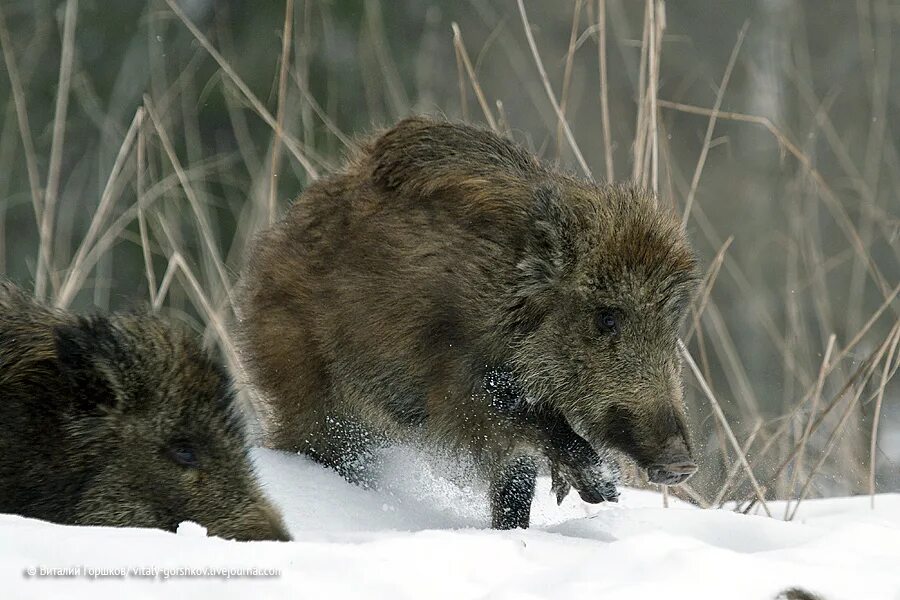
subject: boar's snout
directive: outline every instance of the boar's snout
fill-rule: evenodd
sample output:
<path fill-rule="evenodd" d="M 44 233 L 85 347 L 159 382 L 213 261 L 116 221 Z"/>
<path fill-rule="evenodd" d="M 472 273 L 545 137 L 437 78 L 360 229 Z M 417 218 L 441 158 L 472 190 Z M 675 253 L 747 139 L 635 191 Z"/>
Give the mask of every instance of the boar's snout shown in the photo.
<path fill-rule="evenodd" d="M 676 485 L 685 481 L 697 471 L 697 465 L 693 460 L 687 445 L 682 439 L 676 437 L 670 439 L 666 444 L 663 451 L 652 464 L 647 467 L 648 478 L 651 482 L 664 485 Z"/>
<path fill-rule="evenodd" d="M 235 522 L 231 521 L 223 524 L 219 527 L 213 526 L 209 528 L 209 534 L 240 541 L 292 541 L 292 537 L 283 522 L 281 517 L 274 507 L 264 504 L 264 505 L 251 507 Z"/>
<path fill-rule="evenodd" d="M 262 541 L 266 540 L 277 541 L 292 541 L 292 538 L 283 522 L 279 513 L 271 506 L 266 505 L 260 508 L 261 515 L 258 518 L 258 522 L 245 536 L 236 538 L 249 541 L 258 540 Z"/>
<path fill-rule="evenodd" d="M 256 537 L 252 534 L 244 539 L 251 541 L 254 540 L 267 541 L 281 541 L 283 542 L 292 541 L 292 537 L 280 519 L 274 519 L 265 527 L 261 528 L 258 532 L 253 532 L 259 537 Z"/>

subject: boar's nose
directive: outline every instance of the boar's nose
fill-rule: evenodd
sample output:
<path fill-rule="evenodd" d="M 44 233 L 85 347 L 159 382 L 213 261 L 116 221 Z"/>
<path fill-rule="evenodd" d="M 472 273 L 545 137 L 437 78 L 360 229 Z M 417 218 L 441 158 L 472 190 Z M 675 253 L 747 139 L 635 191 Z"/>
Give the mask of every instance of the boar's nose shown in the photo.
<path fill-rule="evenodd" d="M 267 505 L 252 508 L 239 519 L 237 523 L 226 524 L 222 529 L 225 531 L 216 531 L 215 527 L 210 527 L 210 533 L 239 541 L 293 541 L 277 510 Z"/>
<path fill-rule="evenodd" d="M 263 540 L 284 541 L 292 541 L 292 538 L 283 522 L 279 513 L 272 507 L 267 506 L 262 509 L 265 519 L 265 524 L 261 529 L 259 539 Z"/>
<path fill-rule="evenodd" d="M 270 534 L 263 539 L 275 541 L 292 541 L 292 536 L 288 532 L 284 525 L 279 522 L 272 524 L 272 528 Z"/>
<path fill-rule="evenodd" d="M 275 531 L 272 540 L 275 541 L 279 541 L 288 542 L 293 540 L 292 536 L 288 533 L 286 529 L 280 528 Z"/>
<path fill-rule="evenodd" d="M 684 440 L 677 438 L 672 438 L 666 444 L 662 453 L 647 469 L 648 477 L 651 482 L 664 485 L 676 485 L 685 481 L 697 471 L 697 465 L 692 459 Z"/>

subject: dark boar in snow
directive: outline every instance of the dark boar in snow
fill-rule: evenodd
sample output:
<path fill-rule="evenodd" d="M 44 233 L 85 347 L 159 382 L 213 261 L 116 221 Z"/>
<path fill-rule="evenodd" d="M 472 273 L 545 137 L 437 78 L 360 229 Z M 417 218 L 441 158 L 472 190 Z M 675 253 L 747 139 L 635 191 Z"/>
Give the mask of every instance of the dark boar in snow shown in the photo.
<path fill-rule="evenodd" d="M 67 524 L 163 528 L 173 532 L 184 519 L 198 522 L 215 535 L 242 540 L 290 540 L 279 513 L 264 496 L 253 470 L 241 421 L 235 407 L 229 379 L 192 338 L 151 315 L 140 313 L 82 317 L 41 305 L 10 284 L 0 281 L 0 511 Z"/>

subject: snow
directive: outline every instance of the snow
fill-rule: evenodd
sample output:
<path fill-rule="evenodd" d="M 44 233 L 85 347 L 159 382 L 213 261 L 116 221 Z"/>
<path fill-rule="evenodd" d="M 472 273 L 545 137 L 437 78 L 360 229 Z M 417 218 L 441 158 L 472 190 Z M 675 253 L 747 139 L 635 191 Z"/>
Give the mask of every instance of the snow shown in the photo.
<path fill-rule="evenodd" d="M 540 479 L 530 530 L 491 531 L 483 487 L 469 483 L 446 461 L 426 461 L 409 452 L 397 450 L 385 457 L 377 490 L 361 489 L 303 458 L 257 448 L 253 453 L 267 491 L 280 507 L 296 541 L 243 543 L 208 537 L 198 524 L 183 523 L 176 534 L 153 530 L 62 526 L 12 515 L 0 515 L 0 578 L 3 598 L 170 598 L 327 598 L 532 599 L 547 598 L 638 599 L 652 598 L 731 599 L 772 599 L 784 588 L 800 586 L 829 599 L 900 599 L 900 494 L 878 495 L 874 511 L 865 497 L 805 501 L 793 522 L 720 510 L 701 510 L 673 499 L 666 509 L 657 493 L 624 489 L 619 504 L 586 505 L 573 493 L 557 508 L 548 479 Z M 275 575 L 247 577 L 253 569 L 275 569 Z M 784 514 L 784 506 L 772 502 L 773 515 Z M 54 567 L 69 576 L 47 576 Z"/>

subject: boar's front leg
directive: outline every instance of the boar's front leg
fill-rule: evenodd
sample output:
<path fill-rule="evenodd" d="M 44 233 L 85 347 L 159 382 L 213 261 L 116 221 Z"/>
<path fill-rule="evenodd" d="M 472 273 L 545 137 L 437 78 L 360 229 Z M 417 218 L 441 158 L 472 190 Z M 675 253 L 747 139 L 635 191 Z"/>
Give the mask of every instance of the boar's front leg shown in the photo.
<path fill-rule="evenodd" d="M 617 479 L 609 464 L 605 463 L 589 443 L 575 432 L 564 417 L 550 408 L 536 408 L 528 404 L 511 371 L 505 367 L 497 367 L 488 372 L 484 380 L 484 388 L 487 393 L 494 411 L 506 418 L 529 425 L 535 429 L 544 451 L 550 461 L 553 478 L 553 490 L 556 494 L 558 504 L 567 495 L 571 486 L 576 488 L 585 502 L 617 501 L 618 495 L 615 486 Z"/>
<path fill-rule="evenodd" d="M 522 455 L 516 457 L 504 465 L 494 477 L 491 486 L 492 528 L 500 529 L 529 528 L 531 504 L 534 496 L 537 467 L 535 460 L 530 456 Z"/>
<path fill-rule="evenodd" d="M 554 411 L 546 410 L 536 411 L 535 418 L 545 438 L 545 450 L 551 465 L 551 472 L 557 503 L 561 503 L 569 491 L 570 487 L 574 487 L 585 502 L 596 503 L 606 501 L 617 502 L 619 493 L 616 488 L 617 476 L 613 466 L 604 461 L 591 445 L 574 431 L 566 420 Z"/>

